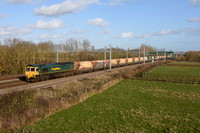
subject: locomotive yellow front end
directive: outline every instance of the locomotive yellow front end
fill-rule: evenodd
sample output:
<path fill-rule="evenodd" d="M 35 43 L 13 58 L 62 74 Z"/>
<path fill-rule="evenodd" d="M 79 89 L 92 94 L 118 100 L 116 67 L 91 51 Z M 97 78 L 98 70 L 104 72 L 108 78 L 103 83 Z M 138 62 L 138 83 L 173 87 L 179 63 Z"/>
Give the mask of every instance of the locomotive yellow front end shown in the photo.
<path fill-rule="evenodd" d="M 27 65 L 29 66 L 26 66 L 25 71 L 26 81 L 32 81 L 36 80 L 36 76 L 39 75 L 38 67 L 35 67 L 31 65 Z"/>

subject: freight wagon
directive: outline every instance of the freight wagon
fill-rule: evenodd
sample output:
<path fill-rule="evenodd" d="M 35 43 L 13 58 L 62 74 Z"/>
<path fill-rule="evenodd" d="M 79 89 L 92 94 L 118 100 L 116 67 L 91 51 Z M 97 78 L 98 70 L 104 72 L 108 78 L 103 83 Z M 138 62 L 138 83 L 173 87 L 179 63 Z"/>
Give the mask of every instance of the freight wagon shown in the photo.
<path fill-rule="evenodd" d="M 117 59 L 112 59 L 111 62 L 111 67 L 118 67 L 119 61 L 121 60 Z M 109 65 L 110 65 L 110 64 L 109 63 Z"/>
<path fill-rule="evenodd" d="M 128 58 L 127 60 L 127 64 L 130 65 L 134 63 L 134 58 Z"/>
<path fill-rule="evenodd" d="M 137 57 L 135 58 L 134 59 L 134 63 L 137 63 L 141 60 L 139 59 L 141 58 Z"/>
<path fill-rule="evenodd" d="M 127 63 L 128 59 L 124 58 L 120 59 L 119 60 L 119 66 L 123 66 L 127 65 Z"/>
<path fill-rule="evenodd" d="M 92 61 L 94 71 L 99 70 L 107 69 L 106 68 L 106 64 L 107 66 L 109 62 L 107 60 L 107 64 L 105 60 L 98 60 L 96 61 Z"/>
<path fill-rule="evenodd" d="M 78 69 L 79 71 L 79 73 L 89 72 L 93 71 L 93 65 L 91 61 L 83 61 L 78 63 L 80 64 L 80 65 Z"/>

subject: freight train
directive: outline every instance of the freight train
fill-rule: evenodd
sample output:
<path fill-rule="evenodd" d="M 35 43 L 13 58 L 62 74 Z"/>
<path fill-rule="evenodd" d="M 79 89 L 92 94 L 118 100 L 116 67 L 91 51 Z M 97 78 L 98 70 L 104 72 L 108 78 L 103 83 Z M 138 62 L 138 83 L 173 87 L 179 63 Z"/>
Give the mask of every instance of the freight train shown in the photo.
<path fill-rule="evenodd" d="M 110 67 L 110 60 L 96 60 L 94 61 L 88 61 L 72 62 L 54 63 L 43 64 L 39 64 L 27 65 L 25 69 L 25 74 L 27 83 L 28 82 L 41 81 L 55 78 L 78 74 L 82 73 L 95 71 L 107 69 Z M 147 62 L 153 60 L 146 57 L 137 57 L 135 58 L 131 58 L 113 59 L 111 61 L 111 68 L 124 66 L 143 62 L 145 58 L 146 63 Z M 158 56 L 158 59 L 162 59 L 165 57 L 161 56 Z"/>

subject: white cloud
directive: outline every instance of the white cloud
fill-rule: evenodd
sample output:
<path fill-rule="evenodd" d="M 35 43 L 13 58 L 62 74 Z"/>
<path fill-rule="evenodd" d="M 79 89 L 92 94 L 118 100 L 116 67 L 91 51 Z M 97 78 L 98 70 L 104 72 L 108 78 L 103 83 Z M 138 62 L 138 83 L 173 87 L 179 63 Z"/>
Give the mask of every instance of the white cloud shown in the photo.
<path fill-rule="evenodd" d="M 190 3 L 194 6 L 200 6 L 200 0 L 189 0 Z"/>
<path fill-rule="evenodd" d="M 43 40 L 49 40 L 56 39 L 60 38 L 60 35 L 50 35 L 46 33 L 42 33 L 38 38 L 38 39 Z"/>
<path fill-rule="evenodd" d="M 133 34 L 132 32 L 123 32 L 125 33 L 121 33 L 120 38 L 131 38 Z"/>
<path fill-rule="evenodd" d="M 98 33 L 100 34 L 110 34 L 111 32 L 111 30 L 109 29 L 107 30 L 105 30 L 101 32 Z"/>
<path fill-rule="evenodd" d="M 108 25 L 108 23 L 106 21 L 101 18 L 97 18 L 95 19 L 89 20 L 85 23 L 89 25 L 94 25 L 100 27 L 104 27 Z"/>
<path fill-rule="evenodd" d="M 99 0 L 73 0 L 75 1 L 69 0 L 65 0 L 64 2 L 57 4 L 52 5 L 48 7 L 47 6 L 43 6 L 40 8 L 39 9 L 37 8 L 34 10 L 35 14 L 41 16 L 55 16 L 67 14 L 74 13 L 78 12 L 79 10 L 84 8 L 89 5 L 94 4 L 98 4 L 99 2 Z"/>
<path fill-rule="evenodd" d="M 32 32 L 32 29 L 27 27 L 19 28 L 15 26 L 10 26 L 6 27 L 0 27 L 0 36 L 4 37 L 9 36 L 15 36 L 26 35 Z"/>
<path fill-rule="evenodd" d="M 111 36 L 114 38 L 132 38 L 133 34 L 133 32 L 124 32 L 119 35 L 117 36 Z"/>
<path fill-rule="evenodd" d="M 24 4 L 22 3 L 30 4 L 34 1 L 30 0 L 6 0 L 6 3 L 13 4 Z"/>
<path fill-rule="evenodd" d="M 189 27 L 187 28 L 180 29 L 183 31 L 181 32 L 184 32 L 189 35 L 196 36 L 200 35 L 200 27 Z"/>
<path fill-rule="evenodd" d="M 200 22 L 200 18 L 191 18 L 187 20 L 189 21 L 187 22 Z"/>
<path fill-rule="evenodd" d="M 5 17 L 10 16 L 10 14 L 0 14 L 0 19 L 1 19 Z"/>
<path fill-rule="evenodd" d="M 89 36 L 87 35 L 81 35 L 77 36 L 77 39 L 88 39 Z"/>
<path fill-rule="evenodd" d="M 170 35 L 179 34 L 182 32 L 178 30 L 173 30 L 175 31 L 171 30 L 160 30 L 162 31 L 148 33 L 140 35 L 137 35 L 134 37 L 139 38 L 145 38 L 155 36 L 161 36 Z"/>
<path fill-rule="evenodd" d="M 153 34 L 156 36 L 162 36 L 167 35 L 178 34 L 180 32 L 169 30 L 162 30 Z"/>
<path fill-rule="evenodd" d="M 113 0 L 108 4 L 112 6 L 123 4 L 121 3 L 125 2 L 132 2 L 136 0 Z"/>
<path fill-rule="evenodd" d="M 41 29 L 57 29 L 65 27 L 64 26 L 64 24 L 62 20 L 58 20 L 57 19 L 49 21 L 38 20 L 36 23 L 36 28 Z"/>
<path fill-rule="evenodd" d="M 147 33 L 145 34 L 137 35 L 134 37 L 139 38 L 145 38 L 153 36 L 153 33 Z"/>
<path fill-rule="evenodd" d="M 182 33 L 189 35 L 195 36 L 199 36 L 200 34 L 200 27 L 188 27 L 184 28 L 180 28 L 175 30 L 162 30 L 157 32 L 153 32 L 139 35 L 134 36 L 137 38 L 145 38 L 155 36 L 164 36 L 171 35 L 184 34 Z"/>
<path fill-rule="evenodd" d="M 85 30 L 77 29 L 79 30 L 68 31 L 74 34 L 76 34 L 87 33 L 89 31 Z"/>

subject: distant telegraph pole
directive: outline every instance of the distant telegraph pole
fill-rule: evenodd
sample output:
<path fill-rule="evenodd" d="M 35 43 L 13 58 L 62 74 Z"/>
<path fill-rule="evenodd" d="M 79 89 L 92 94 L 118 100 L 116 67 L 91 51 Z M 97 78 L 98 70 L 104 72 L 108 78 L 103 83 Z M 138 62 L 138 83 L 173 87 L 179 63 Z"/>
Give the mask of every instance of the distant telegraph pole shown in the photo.
<path fill-rule="evenodd" d="M 140 48 L 139 50 L 139 59 L 140 57 Z"/>
<path fill-rule="evenodd" d="M 104 58 L 106 61 L 106 45 L 105 48 Z"/>
<path fill-rule="evenodd" d="M 144 59 L 143 60 L 145 65 L 145 46 L 144 48 Z"/>
<path fill-rule="evenodd" d="M 111 68 L 111 64 L 112 54 L 112 50 L 111 52 L 112 48 L 111 50 L 111 43 L 110 46 L 110 73 L 112 71 Z"/>
<path fill-rule="evenodd" d="M 166 49 L 164 55 L 164 59 L 166 62 Z"/>
<path fill-rule="evenodd" d="M 157 62 L 158 60 L 158 49 L 157 51 Z"/>
<path fill-rule="evenodd" d="M 128 57 L 128 50 L 127 48 L 126 57 L 127 59 Z"/>
<path fill-rule="evenodd" d="M 58 62 L 58 44 L 57 46 L 57 64 Z"/>

